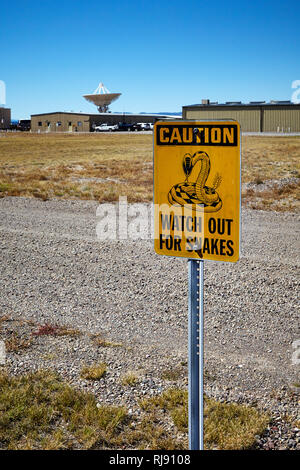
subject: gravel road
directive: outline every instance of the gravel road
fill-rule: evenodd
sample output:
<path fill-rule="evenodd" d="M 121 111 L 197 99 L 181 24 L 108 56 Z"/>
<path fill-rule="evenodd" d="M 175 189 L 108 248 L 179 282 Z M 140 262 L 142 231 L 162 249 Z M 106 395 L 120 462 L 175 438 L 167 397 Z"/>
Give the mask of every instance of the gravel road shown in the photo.
<path fill-rule="evenodd" d="M 15 373 L 42 368 L 55 368 L 67 379 L 81 388 L 93 391 L 101 402 L 115 403 L 123 402 L 134 409 L 139 396 L 156 393 L 175 384 L 184 385 L 187 381 L 187 260 L 162 257 L 154 254 L 152 240 L 100 241 L 96 237 L 96 213 L 97 203 L 89 201 L 70 201 L 28 199 L 7 197 L 0 199 L 1 295 L 0 315 L 9 317 L 3 323 L 0 339 L 16 333 L 24 340 L 31 338 L 30 346 L 19 351 L 7 352 L 6 365 Z M 299 362 L 294 342 L 300 340 L 299 321 L 299 214 L 242 210 L 242 254 L 239 263 L 205 262 L 205 379 L 206 393 L 220 399 L 251 403 L 271 412 L 275 420 L 281 423 L 286 412 L 295 423 L 299 401 Z M 294 448 L 300 446 L 300 430 L 293 424 L 282 434 L 283 424 L 278 426 L 280 436 L 275 439 L 276 429 L 259 444 L 263 448 Z M 81 366 L 104 360 L 108 365 L 108 373 L 102 381 L 91 383 L 78 377 Z M 44 323 L 67 325 L 81 332 L 81 336 L 31 336 Z M 136 386 L 125 388 L 119 378 L 129 371 L 133 371 L 140 377 Z M 97 347 L 90 336 L 97 333 L 120 346 L 112 347 Z M 178 377 L 172 381 L 163 378 L 166 369 L 176 371 Z"/>

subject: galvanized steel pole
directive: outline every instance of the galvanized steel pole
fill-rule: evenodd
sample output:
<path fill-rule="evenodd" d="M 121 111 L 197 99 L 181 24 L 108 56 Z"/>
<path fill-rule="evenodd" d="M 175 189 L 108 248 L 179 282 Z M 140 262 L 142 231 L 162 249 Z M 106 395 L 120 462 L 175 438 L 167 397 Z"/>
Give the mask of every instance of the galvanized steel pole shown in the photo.
<path fill-rule="evenodd" d="M 204 262 L 201 260 L 188 259 L 189 273 L 189 316 L 188 327 L 189 349 L 189 400 L 188 407 L 189 429 L 189 446 L 190 450 L 203 450 L 203 365 L 204 350 L 203 333 L 203 325 L 204 321 L 203 310 L 203 302 L 204 266 Z"/>

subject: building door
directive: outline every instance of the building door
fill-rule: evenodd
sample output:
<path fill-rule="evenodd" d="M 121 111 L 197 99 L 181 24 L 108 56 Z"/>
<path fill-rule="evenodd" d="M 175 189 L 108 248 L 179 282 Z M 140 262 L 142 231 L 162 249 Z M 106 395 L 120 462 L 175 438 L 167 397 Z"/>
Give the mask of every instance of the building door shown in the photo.
<path fill-rule="evenodd" d="M 72 132 L 73 128 L 72 130 L 72 122 L 69 122 L 68 125 L 68 131 L 71 132 Z"/>

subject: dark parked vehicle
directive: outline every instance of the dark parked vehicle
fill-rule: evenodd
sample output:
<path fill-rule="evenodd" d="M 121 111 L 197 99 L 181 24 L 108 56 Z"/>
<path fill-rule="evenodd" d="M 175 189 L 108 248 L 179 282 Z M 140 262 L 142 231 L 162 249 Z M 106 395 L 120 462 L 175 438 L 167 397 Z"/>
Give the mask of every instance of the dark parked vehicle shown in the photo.
<path fill-rule="evenodd" d="M 132 126 L 131 131 L 140 131 L 142 130 L 140 125 L 137 123 L 133 123 Z"/>
<path fill-rule="evenodd" d="M 9 130 L 16 131 L 30 131 L 31 127 L 31 120 L 25 120 L 25 119 L 23 120 L 15 121 L 11 122 L 10 127 L 9 125 Z"/>
<path fill-rule="evenodd" d="M 118 131 L 133 131 L 137 130 L 135 124 L 125 123 L 121 123 L 121 121 L 118 125 Z"/>
<path fill-rule="evenodd" d="M 23 131 L 30 131 L 31 127 L 31 120 L 23 119 L 24 120 L 20 120 L 18 126 L 18 130 Z"/>

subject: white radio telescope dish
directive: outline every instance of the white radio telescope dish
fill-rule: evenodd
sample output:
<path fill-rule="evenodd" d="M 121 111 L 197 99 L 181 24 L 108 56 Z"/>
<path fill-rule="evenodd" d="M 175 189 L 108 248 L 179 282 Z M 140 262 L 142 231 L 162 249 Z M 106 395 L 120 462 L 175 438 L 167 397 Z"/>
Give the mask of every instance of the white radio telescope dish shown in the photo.
<path fill-rule="evenodd" d="M 100 83 L 96 89 L 93 94 L 83 95 L 83 96 L 87 101 L 91 102 L 97 106 L 98 111 L 104 113 L 108 112 L 110 104 L 117 99 L 118 99 L 121 94 L 122 93 L 110 93 L 110 91 L 102 84 L 104 83 Z"/>

